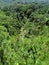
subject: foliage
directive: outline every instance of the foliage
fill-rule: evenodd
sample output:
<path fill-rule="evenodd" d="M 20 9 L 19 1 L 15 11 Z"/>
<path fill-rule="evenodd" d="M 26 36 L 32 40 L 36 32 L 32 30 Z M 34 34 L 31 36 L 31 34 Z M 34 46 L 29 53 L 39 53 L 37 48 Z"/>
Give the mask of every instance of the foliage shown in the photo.
<path fill-rule="evenodd" d="M 49 63 L 49 5 L 46 5 L 35 3 L 31 4 L 17 4 L 10 6 L 1 8 L 0 11 L 0 65 L 48 65 Z"/>

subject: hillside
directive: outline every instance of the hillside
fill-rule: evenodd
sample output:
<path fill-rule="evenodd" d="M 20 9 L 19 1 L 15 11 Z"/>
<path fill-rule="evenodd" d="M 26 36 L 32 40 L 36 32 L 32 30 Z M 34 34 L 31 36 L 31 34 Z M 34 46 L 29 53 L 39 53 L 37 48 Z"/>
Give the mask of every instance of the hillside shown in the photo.
<path fill-rule="evenodd" d="M 21 3 L 27 3 L 38 2 L 44 2 L 48 3 L 49 1 L 49 0 L 0 0 L 0 6 L 5 6 L 10 5 L 14 3 L 20 2 Z"/>
<path fill-rule="evenodd" d="M 34 4 L 18 4 L 18 5 L 16 4 L 8 7 L 4 7 L 0 9 L 0 65 L 49 65 L 49 5 L 47 5 L 36 3 L 32 3 Z"/>

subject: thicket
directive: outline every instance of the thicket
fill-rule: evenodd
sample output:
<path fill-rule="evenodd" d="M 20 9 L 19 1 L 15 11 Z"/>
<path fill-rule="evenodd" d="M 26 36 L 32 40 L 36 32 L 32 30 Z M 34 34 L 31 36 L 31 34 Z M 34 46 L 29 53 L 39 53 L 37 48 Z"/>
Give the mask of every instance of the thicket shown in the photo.
<path fill-rule="evenodd" d="M 32 4 L 16 4 L 8 7 L 6 6 L 2 8 L 0 8 L 0 65 L 49 65 L 49 5 L 34 3 Z"/>

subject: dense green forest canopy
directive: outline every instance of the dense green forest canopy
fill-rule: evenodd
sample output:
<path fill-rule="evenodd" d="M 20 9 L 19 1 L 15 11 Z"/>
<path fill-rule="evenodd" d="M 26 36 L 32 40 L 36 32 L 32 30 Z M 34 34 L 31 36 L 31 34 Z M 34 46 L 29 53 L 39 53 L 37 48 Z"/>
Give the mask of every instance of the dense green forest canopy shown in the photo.
<path fill-rule="evenodd" d="M 19 4 L 15 4 L 7 7 L 8 6 L 2 7 L 0 7 L 0 65 L 49 65 L 49 5 L 36 3 L 28 4 L 23 4 L 17 3 Z"/>

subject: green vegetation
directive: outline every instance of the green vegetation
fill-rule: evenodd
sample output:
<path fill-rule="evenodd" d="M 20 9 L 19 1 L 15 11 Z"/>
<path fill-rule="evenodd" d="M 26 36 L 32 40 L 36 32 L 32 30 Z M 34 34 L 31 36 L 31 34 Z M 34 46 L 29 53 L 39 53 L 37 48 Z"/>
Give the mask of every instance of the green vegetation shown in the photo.
<path fill-rule="evenodd" d="M 17 4 L 7 7 L 0 8 L 0 65 L 49 65 L 49 5 L 34 3 L 32 4 Z"/>

